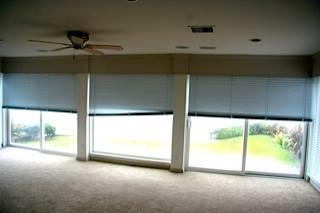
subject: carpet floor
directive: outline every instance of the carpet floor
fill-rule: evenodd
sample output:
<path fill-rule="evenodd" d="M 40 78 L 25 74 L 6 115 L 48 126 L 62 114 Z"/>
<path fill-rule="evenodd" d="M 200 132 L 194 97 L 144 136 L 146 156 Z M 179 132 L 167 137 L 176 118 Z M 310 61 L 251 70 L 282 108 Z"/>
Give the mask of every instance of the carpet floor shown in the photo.
<path fill-rule="evenodd" d="M 15 148 L 0 149 L 0 212 L 111 212 L 124 212 L 155 213 L 160 212 L 195 213 L 246 212 L 262 213 L 266 212 L 275 213 L 287 212 L 320 213 L 320 194 L 305 181 L 298 179 L 261 177 L 253 176 L 239 176 L 192 172 L 177 174 L 164 170 L 118 165 L 91 161 L 87 162 L 79 162 L 70 157 L 57 156 Z"/>

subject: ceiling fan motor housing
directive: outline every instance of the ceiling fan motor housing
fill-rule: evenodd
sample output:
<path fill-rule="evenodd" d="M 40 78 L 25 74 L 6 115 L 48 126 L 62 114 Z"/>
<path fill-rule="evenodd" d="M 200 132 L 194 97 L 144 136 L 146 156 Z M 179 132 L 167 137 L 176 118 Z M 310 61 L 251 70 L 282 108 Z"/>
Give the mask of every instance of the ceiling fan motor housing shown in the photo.
<path fill-rule="evenodd" d="M 84 43 L 89 40 L 89 34 L 85 32 L 77 31 L 68 31 L 67 34 L 68 39 L 70 40 L 72 44 L 75 49 L 80 49 L 84 47 Z"/>

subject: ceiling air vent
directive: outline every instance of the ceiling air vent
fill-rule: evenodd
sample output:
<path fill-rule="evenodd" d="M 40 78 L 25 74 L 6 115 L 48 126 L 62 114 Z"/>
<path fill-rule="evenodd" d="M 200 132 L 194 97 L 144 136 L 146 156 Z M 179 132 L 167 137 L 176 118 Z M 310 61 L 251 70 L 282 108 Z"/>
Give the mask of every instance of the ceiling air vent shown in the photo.
<path fill-rule="evenodd" d="M 217 48 L 214 46 L 200 46 L 199 48 L 203 50 L 214 50 Z"/>
<path fill-rule="evenodd" d="M 195 25 L 193 26 L 187 26 L 191 29 L 192 33 L 210 33 L 214 32 L 214 30 L 215 26 L 213 25 Z"/>

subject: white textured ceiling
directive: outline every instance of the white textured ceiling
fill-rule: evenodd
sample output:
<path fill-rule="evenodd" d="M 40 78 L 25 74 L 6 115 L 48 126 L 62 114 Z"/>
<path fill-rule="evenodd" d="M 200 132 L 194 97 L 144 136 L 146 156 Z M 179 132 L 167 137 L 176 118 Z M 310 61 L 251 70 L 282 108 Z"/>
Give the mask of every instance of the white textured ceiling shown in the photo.
<path fill-rule="evenodd" d="M 224 54 L 253 54 L 276 55 L 310 55 L 320 51 L 320 0 L 314 0 L 187 0 L 140 0 L 135 3 L 130 3 L 124 0 L 29 0 L 0 0 L 0 38 L 5 40 L 0 43 L 0 56 L 26 56 L 73 55 L 73 50 L 50 53 L 38 53 L 35 49 L 57 48 L 61 46 L 29 43 L 25 40 L 32 39 L 37 39 L 62 42 L 67 42 L 65 31 L 72 30 L 81 30 L 90 32 L 90 43 L 113 44 L 121 44 L 125 49 L 121 54 L 185 53 Z M 191 25 L 211 25 L 216 25 L 216 32 L 209 34 L 192 34 L 186 26 Z M 215 46 L 217 50 L 200 50 L 198 46 Z M 257 43 L 248 42 L 248 39 L 256 37 L 261 38 L 263 42 Z M 181 50 L 175 49 L 176 45 L 186 45 L 191 49 Z M 111 51 L 105 51 L 106 54 L 119 54 Z"/>

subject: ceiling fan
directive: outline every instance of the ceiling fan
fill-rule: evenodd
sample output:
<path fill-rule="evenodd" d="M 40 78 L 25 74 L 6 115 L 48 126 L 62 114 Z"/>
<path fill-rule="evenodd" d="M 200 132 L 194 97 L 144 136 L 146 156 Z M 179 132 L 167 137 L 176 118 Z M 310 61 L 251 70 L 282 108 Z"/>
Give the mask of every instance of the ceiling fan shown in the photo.
<path fill-rule="evenodd" d="M 101 55 L 105 54 L 99 50 L 103 49 L 108 50 L 114 50 L 119 51 L 123 50 L 123 47 L 118 45 L 114 45 L 94 44 L 86 44 L 86 43 L 89 39 L 89 34 L 85 32 L 77 31 L 68 31 L 67 33 L 66 31 L 67 37 L 70 40 L 71 44 L 65 43 L 47 41 L 37 40 L 27 40 L 30 42 L 45 43 L 52 44 L 63 45 L 64 47 L 48 50 L 39 49 L 36 51 L 43 52 L 52 52 L 59 51 L 72 48 L 76 50 L 82 50 L 88 53 L 95 55 Z"/>

